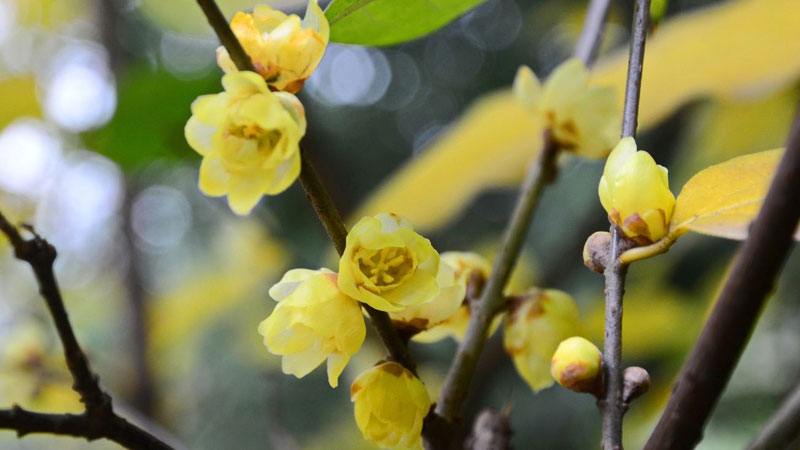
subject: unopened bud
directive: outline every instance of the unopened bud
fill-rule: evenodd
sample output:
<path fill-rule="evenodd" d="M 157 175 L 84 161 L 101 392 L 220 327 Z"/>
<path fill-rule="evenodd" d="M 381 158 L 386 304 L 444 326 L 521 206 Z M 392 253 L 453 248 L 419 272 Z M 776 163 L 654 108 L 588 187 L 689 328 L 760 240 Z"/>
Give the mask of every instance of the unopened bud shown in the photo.
<path fill-rule="evenodd" d="M 610 241 L 611 237 L 609 232 L 599 231 L 592 234 L 587 240 L 584 246 L 583 255 L 584 264 L 591 270 L 598 273 L 603 273 L 605 269 L 605 265 L 609 255 Z"/>
<path fill-rule="evenodd" d="M 635 399 L 647 392 L 650 386 L 650 378 L 648 373 L 644 368 L 634 366 L 626 368 L 623 373 L 623 403 L 628 404 Z"/>
<path fill-rule="evenodd" d="M 578 392 L 598 394 L 602 388 L 602 355 L 598 348 L 591 342 L 581 337 L 571 337 L 561 342 L 553 355 L 551 362 L 551 374 L 556 381 L 565 388 Z"/>

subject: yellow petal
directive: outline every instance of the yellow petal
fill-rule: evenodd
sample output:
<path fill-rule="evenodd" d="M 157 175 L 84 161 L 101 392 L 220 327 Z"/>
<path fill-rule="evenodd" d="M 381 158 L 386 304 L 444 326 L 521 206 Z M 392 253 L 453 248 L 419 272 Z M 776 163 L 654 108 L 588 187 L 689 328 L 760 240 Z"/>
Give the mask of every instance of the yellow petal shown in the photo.
<path fill-rule="evenodd" d="M 212 196 L 221 196 L 227 193 L 230 180 L 230 175 L 224 167 L 220 158 L 212 156 L 207 156 L 201 161 L 199 180 L 199 188 L 205 195 Z"/>
<path fill-rule="evenodd" d="M 532 70 L 527 66 L 520 66 L 514 79 L 512 90 L 517 99 L 528 109 L 533 110 L 537 105 L 542 93 L 541 85 L 538 79 Z"/>

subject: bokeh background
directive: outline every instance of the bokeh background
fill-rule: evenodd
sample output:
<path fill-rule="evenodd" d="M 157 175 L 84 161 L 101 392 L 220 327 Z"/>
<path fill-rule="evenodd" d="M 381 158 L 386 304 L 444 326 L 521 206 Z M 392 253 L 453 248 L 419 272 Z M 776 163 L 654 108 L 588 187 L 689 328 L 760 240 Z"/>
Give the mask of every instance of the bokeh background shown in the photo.
<path fill-rule="evenodd" d="M 58 248 L 57 271 L 76 332 L 101 379 L 125 414 L 161 425 L 160 433 L 191 449 L 370 449 L 355 427 L 347 386 L 358 373 L 384 356 L 379 341 L 372 334 L 344 373 L 340 389 L 330 389 L 321 370 L 301 380 L 280 374 L 280 361 L 263 347 L 255 328 L 274 306 L 266 291 L 289 268 L 331 266 L 333 252 L 298 183 L 282 195 L 264 199 L 250 217 L 235 217 L 223 200 L 203 197 L 196 186 L 200 158 L 186 144 L 182 131 L 195 96 L 221 91 L 214 53 L 218 43 L 192 0 L 0 0 L 0 210 L 13 220 L 31 223 Z M 521 63 L 544 75 L 569 56 L 581 28 L 586 2 L 577 0 L 489 0 L 432 35 L 399 46 L 376 48 L 330 44 L 320 67 L 300 94 L 308 115 L 307 147 L 338 206 L 349 216 L 405 163 L 433 151 L 468 107 L 487 93 L 507 88 Z M 627 446 L 637 448 L 651 429 L 735 252 L 736 242 L 689 234 L 667 254 L 635 265 L 630 272 L 623 333 L 626 365 L 645 366 L 654 381 L 653 390 L 633 406 L 626 419 Z M 796 76 L 736 95 L 699 95 L 648 126 L 638 142 L 669 170 L 674 193 L 697 170 L 737 155 L 781 146 L 798 100 Z M 594 342 L 602 343 L 602 278 L 583 267 L 580 252 L 587 235 L 608 225 L 595 193 L 603 162 L 567 159 L 554 185 L 545 193 L 525 247 L 516 283 L 564 290 L 575 296 Z M 740 448 L 748 442 L 800 376 L 800 315 L 798 309 L 800 255 L 793 255 L 699 447 L 705 450 Z M 55 335 L 31 274 L 0 238 L 0 407 L 16 403 L 40 411 L 80 411 Z M 519 377 L 501 346 L 499 332 L 487 347 L 469 404 L 470 417 L 485 407 L 510 409 L 514 448 L 573 449 L 597 448 L 600 419 L 592 399 L 554 386 L 535 395 Z M 439 251 L 468 250 L 491 256 L 516 196 L 512 185 L 483 190 L 463 210 L 424 231 Z M 456 344 L 449 340 L 430 345 L 411 344 L 425 383 L 435 398 Z M 115 448 L 113 444 L 34 435 L 18 441 L 12 432 L 0 431 L 0 449 Z M 632 1 L 613 1 L 602 52 L 625 51 Z M 733 2 L 698 0 L 670 0 L 664 24 L 709 6 Z M 442 190 L 459 176 L 459 158 L 421 189 Z M 257 3 L 249 0 L 220 0 L 226 16 Z M 305 1 L 287 0 L 271 4 L 302 15 Z M 489 121 L 479 130 L 488 137 L 500 132 L 496 121 Z M 781 43 L 764 43 L 764 53 Z"/>

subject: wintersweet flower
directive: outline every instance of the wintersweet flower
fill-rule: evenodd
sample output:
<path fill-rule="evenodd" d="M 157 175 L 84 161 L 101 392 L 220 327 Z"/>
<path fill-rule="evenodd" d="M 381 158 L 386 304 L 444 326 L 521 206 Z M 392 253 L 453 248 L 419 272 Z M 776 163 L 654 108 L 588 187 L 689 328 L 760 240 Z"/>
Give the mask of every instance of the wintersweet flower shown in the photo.
<path fill-rule="evenodd" d="M 264 343 L 272 354 L 282 355 L 282 371 L 300 378 L 309 373 L 327 359 L 327 372 L 329 384 L 333 387 L 338 386 L 338 378 L 352 355 L 359 350 L 365 338 L 366 331 L 362 312 L 357 302 L 339 291 L 335 273 L 323 268 L 319 270 L 295 269 L 288 271 L 281 280 L 270 289 L 269 295 L 279 302 L 269 317 L 260 323 L 258 330 L 264 338 Z"/>
<path fill-rule="evenodd" d="M 487 278 L 490 268 L 488 262 L 478 254 L 464 252 L 445 252 L 440 255 L 439 273 L 437 279 L 440 289 L 439 293 L 432 301 L 418 305 L 411 306 L 398 312 L 394 312 L 390 314 L 393 321 L 398 328 L 406 330 L 414 334 L 430 329 L 455 316 L 461 306 L 465 304 L 468 285 L 474 272 L 480 279 L 480 283 Z"/>
<path fill-rule="evenodd" d="M 609 87 L 589 87 L 589 72 L 581 60 L 572 58 L 555 68 L 543 85 L 528 66 L 520 66 L 514 81 L 513 90 L 516 96 L 527 109 L 540 118 L 551 133 L 552 138 L 560 149 L 576 153 L 583 156 L 594 158 L 605 158 L 617 140 L 620 127 L 620 117 L 613 89 Z"/>
<path fill-rule="evenodd" d="M 551 360 L 551 375 L 561 386 L 577 392 L 596 392 L 600 384 L 602 372 L 602 355 L 599 349 L 591 342 L 581 337 L 575 336 L 562 341 L 558 346 Z"/>
<path fill-rule="evenodd" d="M 581 328 L 578 309 L 572 297 L 564 292 L 551 289 L 546 290 L 536 289 L 527 294 L 521 301 L 513 305 L 504 329 L 504 345 L 518 371 L 535 393 L 554 384 L 550 373 L 551 359 L 559 343 L 566 338 L 580 334 Z"/>
<path fill-rule="evenodd" d="M 239 215 L 247 215 L 264 195 L 275 195 L 288 188 L 300 173 L 300 159 L 299 142 L 306 129 L 306 121 L 303 107 L 294 95 L 282 92 L 271 93 L 262 78 L 253 72 L 237 72 L 223 76 L 222 83 L 225 91 L 218 94 L 200 96 L 191 104 L 192 115 L 185 127 L 185 136 L 190 146 L 204 157 L 200 166 L 199 187 L 204 194 L 210 196 L 227 196 L 229 205 Z"/>
<path fill-rule="evenodd" d="M 356 378 L 351 387 L 351 399 L 354 403 L 355 420 L 365 439 L 372 441 L 381 448 L 421 449 L 421 433 L 424 419 L 430 409 L 431 403 L 428 393 L 422 382 L 409 371 L 396 362 L 385 362 L 364 372 Z"/>
<path fill-rule="evenodd" d="M 675 205 L 675 198 L 669 188 L 667 169 L 657 164 L 649 153 L 637 150 L 636 142 L 631 136 L 621 140 L 608 157 L 598 188 L 600 200 L 612 223 L 618 226 L 625 235 L 640 245 L 648 245 L 664 237 L 669 230 L 669 225 Z"/>
<path fill-rule="evenodd" d="M 305 81 L 317 67 L 322 58 L 329 39 L 329 22 L 315 0 L 309 0 L 305 16 L 302 22 L 296 14 L 287 15 L 266 5 L 256 6 L 252 14 L 237 12 L 231 23 L 231 28 L 246 52 L 250 57 L 255 68 L 273 90 L 295 93 L 301 89 Z M 237 70 L 226 49 L 221 46 L 217 50 L 217 63 L 226 74 Z"/>
<path fill-rule="evenodd" d="M 408 307 L 431 301 L 438 295 L 440 290 L 437 280 L 439 273 L 439 255 L 428 240 L 414 231 L 409 221 L 394 214 L 381 213 L 373 217 L 363 217 L 350 231 L 347 236 L 345 250 L 340 259 L 338 283 L 341 291 L 353 298 L 381 311 L 398 312 Z"/>

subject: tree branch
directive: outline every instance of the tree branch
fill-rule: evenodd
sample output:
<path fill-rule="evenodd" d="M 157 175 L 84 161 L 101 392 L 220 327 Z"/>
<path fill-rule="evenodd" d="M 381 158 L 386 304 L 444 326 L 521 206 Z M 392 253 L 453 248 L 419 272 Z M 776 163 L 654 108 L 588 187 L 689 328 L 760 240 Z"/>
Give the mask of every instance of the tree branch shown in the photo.
<path fill-rule="evenodd" d="M 57 330 L 63 349 L 67 366 L 73 378 L 73 389 L 79 394 L 86 410 L 82 415 L 63 414 L 41 414 L 26 411 L 16 406 L 9 410 L 0 410 L 0 428 L 14 429 L 20 437 L 29 433 L 53 433 L 84 437 L 89 440 L 106 438 L 132 449 L 171 449 L 171 447 L 146 431 L 130 423 L 116 414 L 113 410 L 111 397 L 101 389 L 97 375 L 92 372 L 87 359 L 73 332 L 53 270 L 53 266 L 57 253 L 54 247 L 31 230 L 35 237 L 25 240 L 0 212 L 0 229 L 8 238 L 14 248 L 16 257 L 29 263 L 37 279 L 40 293 L 44 299 Z"/>
<path fill-rule="evenodd" d="M 304 150 L 301 156 L 301 165 L 300 181 L 306 192 L 307 197 L 337 251 L 341 255 L 345 249 L 347 230 L 336 207 L 308 157 Z M 230 28 L 225 18 L 214 0 L 197 0 L 212 27 L 239 70 L 255 71 L 251 61 Z M 374 309 L 367 305 L 361 304 L 369 315 L 372 323 L 376 328 L 391 358 L 416 374 L 416 366 L 408 351 L 406 346 L 390 319 L 388 313 Z"/>
<path fill-rule="evenodd" d="M 733 371 L 753 329 L 769 293 L 792 246 L 792 236 L 800 219 L 800 203 L 797 198 L 800 187 L 800 111 L 794 120 L 785 151 L 761 208 L 750 229 L 748 237 L 741 247 L 733 267 L 717 300 L 710 316 L 676 382 L 670 399 L 654 431 L 645 446 L 645 450 L 693 448 L 701 439 L 704 426 Z"/>
<path fill-rule="evenodd" d="M 557 170 L 555 163 L 558 149 L 547 130 L 543 140 L 543 147 L 536 160 L 531 166 L 521 188 L 515 207 L 506 229 L 501 246 L 493 266 L 491 274 L 472 312 L 466 334 L 459 347 L 444 383 L 435 412 L 451 423 L 455 421 L 462 409 L 478 361 L 487 337 L 489 327 L 494 316 L 503 308 L 505 301 L 502 292 L 515 265 L 528 231 L 531 220 L 543 188 L 548 183 L 555 177 Z M 581 58 L 587 66 L 591 65 L 596 55 L 609 5 L 609 0 L 592 0 L 588 8 L 583 30 L 575 51 L 575 56 Z"/>
<path fill-rule="evenodd" d="M 622 334 L 623 300 L 627 266 L 620 262 L 619 257 L 625 245 L 624 236 L 612 224 L 609 256 L 604 273 L 605 279 L 605 320 L 603 357 L 605 376 L 605 392 L 603 398 L 598 401 L 602 418 L 602 449 L 607 450 L 622 450 L 622 440 L 623 417 L 627 408 L 623 399 Z M 635 137 L 638 118 L 638 111 L 646 37 L 649 24 L 649 10 L 650 0 L 637 0 L 634 7 L 632 32 L 622 125 L 621 137 Z"/>
<path fill-rule="evenodd" d="M 800 384 L 798 384 L 784 401 L 776 413 L 772 416 L 759 433 L 748 446 L 748 450 L 760 450 L 783 449 L 791 448 L 792 443 L 800 437 Z"/>
<path fill-rule="evenodd" d="M 489 327 L 495 314 L 501 310 L 504 305 L 503 290 L 517 260 L 529 228 L 533 213 L 538 203 L 543 187 L 554 178 L 557 169 L 555 163 L 558 148 L 546 130 L 544 138 L 544 147 L 533 163 L 524 181 L 515 207 L 505 232 L 501 246 L 493 265 L 491 274 L 484 287 L 480 297 L 473 307 L 465 337 L 461 342 L 447 375 L 436 408 L 436 413 L 451 422 L 455 421 L 460 413 L 468 391 L 473 374 L 487 337 Z"/>
<path fill-rule="evenodd" d="M 578 58 L 584 61 L 587 67 L 592 65 L 598 54 L 602 39 L 603 28 L 606 20 L 610 4 L 610 0 L 590 0 L 581 34 L 575 48 L 573 55 Z"/>

